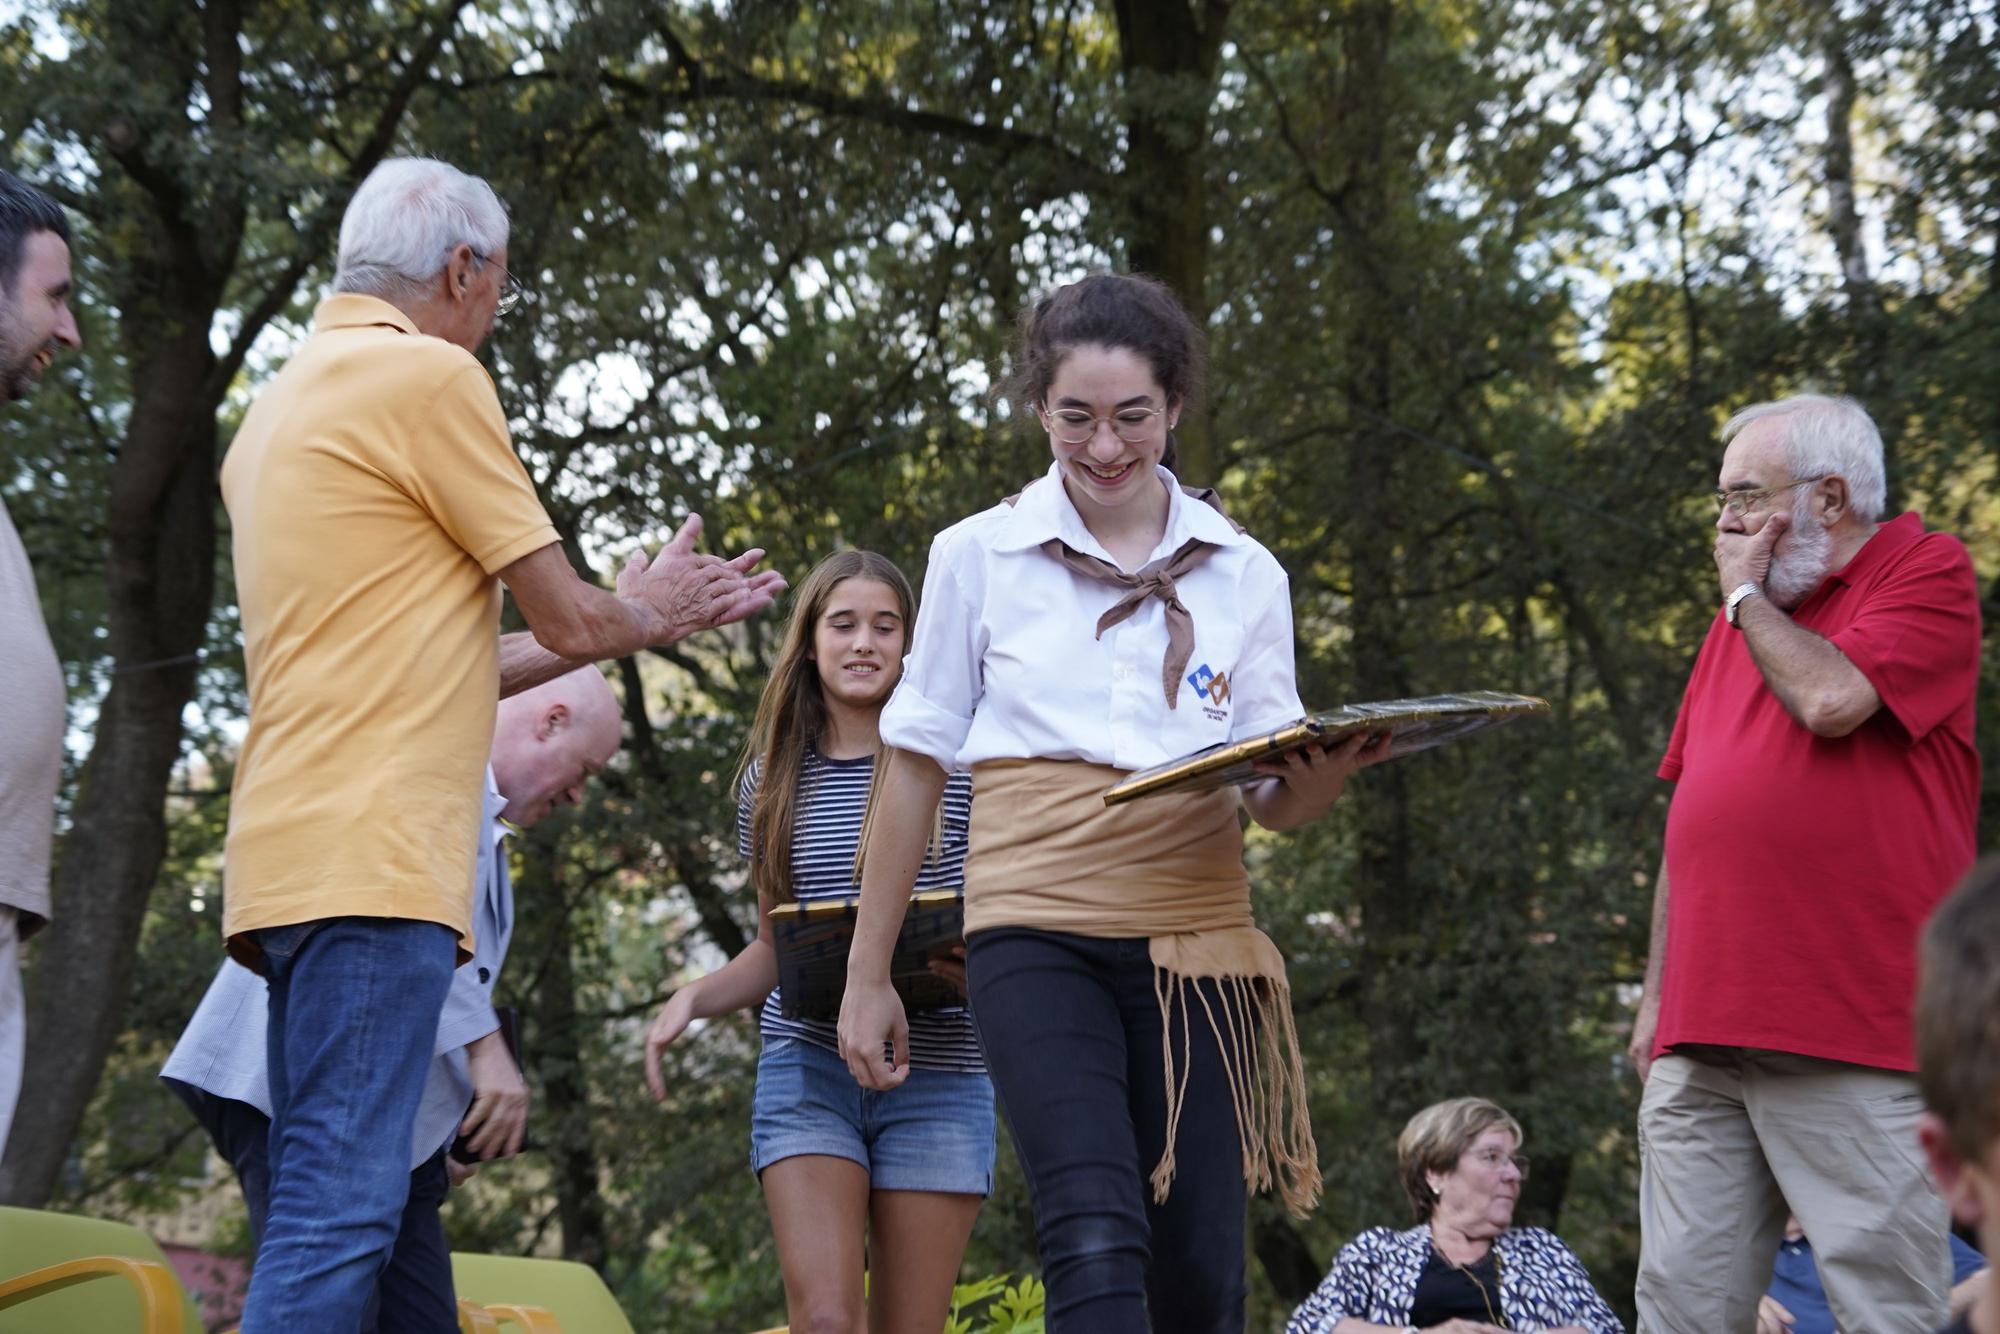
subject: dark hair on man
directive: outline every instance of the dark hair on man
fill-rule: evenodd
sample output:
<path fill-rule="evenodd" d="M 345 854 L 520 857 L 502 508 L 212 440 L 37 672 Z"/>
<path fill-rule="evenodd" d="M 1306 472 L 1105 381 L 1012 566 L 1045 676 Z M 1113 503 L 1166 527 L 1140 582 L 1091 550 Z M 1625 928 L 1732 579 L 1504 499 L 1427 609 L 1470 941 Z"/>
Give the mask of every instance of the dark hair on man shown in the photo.
<path fill-rule="evenodd" d="M 1164 283 L 1143 275 L 1102 273 L 1080 279 L 1041 297 L 1021 311 L 1012 369 L 1000 388 L 1024 421 L 1032 419 L 1036 405 L 1042 402 L 1064 358 L 1077 347 L 1093 345 L 1126 350 L 1145 359 L 1170 403 L 1192 411 L 1205 385 L 1208 366 L 1206 336 Z M 1170 435 L 1164 464 L 1173 467 L 1173 442 Z"/>
<path fill-rule="evenodd" d="M 1969 1161 L 1984 1161 L 1987 1149 L 2000 1133 L 2000 857 L 1989 857 L 1977 865 L 1935 912 L 1922 936 L 1916 1018 L 1918 1079 L 1926 1105 L 1943 1121 L 1958 1152 Z"/>
<path fill-rule="evenodd" d="M 64 210 L 48 195 L 5 170 L 0 170 L 0 291 L 11 296 L 22 264 L 25 245 L 31 234 L 43 231 L 53 232 L 66 243 L 70 240 L 69 224 Z"/>

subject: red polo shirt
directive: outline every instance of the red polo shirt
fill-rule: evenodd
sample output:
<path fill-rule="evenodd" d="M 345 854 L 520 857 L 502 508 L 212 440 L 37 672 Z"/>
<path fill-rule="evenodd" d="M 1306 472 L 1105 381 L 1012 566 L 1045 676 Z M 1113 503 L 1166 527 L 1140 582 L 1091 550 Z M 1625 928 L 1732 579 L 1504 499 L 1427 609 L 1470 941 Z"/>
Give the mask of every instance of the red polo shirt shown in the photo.
<path fill-rule="evenodd" d="M 1795 622 L 1830 640 L 1869 680 L 1884 701 L 1881 709 L 1846 738 L 1818 738 L 1791 717 L 1763 679 L 1741 634 L 1718 615 L 1697 658 L 1659 776 L 1677 783 L 1667 824 L 1668 928 L 1655 1053 L 1683 1042 L 1759 1047 L 1889 1069 L 1913 1070 L 1912 1021 L 1918 933 L 1931 911 L 1973 861 L 1980 766 L 1974 743 L 1974 701 L 1981 633 L 1977 584 L 1966 550 L 1951 534 L 1925 532 L 1916 514 L 1885 523 L 1843 569 L 1828 576 L 1792 614 Z"/>

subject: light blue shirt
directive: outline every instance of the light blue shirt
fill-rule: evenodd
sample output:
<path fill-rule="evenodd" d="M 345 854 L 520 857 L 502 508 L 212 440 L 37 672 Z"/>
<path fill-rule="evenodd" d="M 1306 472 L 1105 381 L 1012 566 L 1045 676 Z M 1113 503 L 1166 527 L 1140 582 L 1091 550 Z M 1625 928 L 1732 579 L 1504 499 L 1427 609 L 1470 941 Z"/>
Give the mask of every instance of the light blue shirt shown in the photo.
<path fill-rule="evenodd" d="M 441 1014 L 432 1059 L 414 1126 L 410 1153 L 413 1170 L 454 1138 L 473 1095 L 464 1047 L 500 1027 L 491 997 L 511 939 L 513 907 L 510 879 L 500 842 L 511 830 L 498 817 L 505 804 L 489 768 L 486 775 L 485 830 L 478 843 L 473 905 L 474 957 L 455 971 Z M 264 979 L 231 959 L 224 962 L 160 1073 L 219 1097 L 250 1104 L 269 1116 L 272 1108 L 266 1064 L 268 986 Z"/>

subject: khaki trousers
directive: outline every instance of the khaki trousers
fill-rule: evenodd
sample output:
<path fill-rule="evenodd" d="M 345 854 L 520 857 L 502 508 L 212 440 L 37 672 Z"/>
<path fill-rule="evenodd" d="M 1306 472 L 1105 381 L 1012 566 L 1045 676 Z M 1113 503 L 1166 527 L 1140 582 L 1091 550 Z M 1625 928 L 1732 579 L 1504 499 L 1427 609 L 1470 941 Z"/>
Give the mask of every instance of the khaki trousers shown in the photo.
<path fill-rule="evenodd" d="M 1758 1301 L 1769 1283 L 1787 1209 L 1796 1214 L 1812 1247 L 1836 1325 L 1845 1334 L 1927 1334 L 1945 1322 L 1951 1276 L 1947 1210 L 1932 1186 L 1916 1140 L 1922 1102 L 1913 1077 L 1901 1073 L 1760 1049 L 1682 1046 L 1652 1064 L 1639 1112 L 1641 1251 L 1636 1293 L 1639 1334 L 1754 1334 Z"/>

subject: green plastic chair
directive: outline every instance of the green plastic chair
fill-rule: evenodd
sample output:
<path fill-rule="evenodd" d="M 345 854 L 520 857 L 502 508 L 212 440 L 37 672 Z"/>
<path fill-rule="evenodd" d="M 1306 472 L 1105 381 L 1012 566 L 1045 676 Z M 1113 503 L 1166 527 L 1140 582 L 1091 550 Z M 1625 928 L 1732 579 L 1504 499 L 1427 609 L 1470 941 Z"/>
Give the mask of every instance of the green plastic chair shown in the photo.
<path fill-rule="evenodd" d="M 0 1334 L 200 1334 L 206 1327 L 191 1297 L 185 1292 L 161 1248 L 143 1231 L 125 1223 L 40 1210 L 0 1207 Z"/>
<path fill-rule="evenodd" d="M 551 1314 L 566 1334 L 633 1334 L 633 1327 L 598 1274 L 585 1265 L 570 1261 L 454 1252 L 451 1257 L 455 1290 L 459 1298 L 511 1315 L 513 1308 L 530 1308 Z"/>

